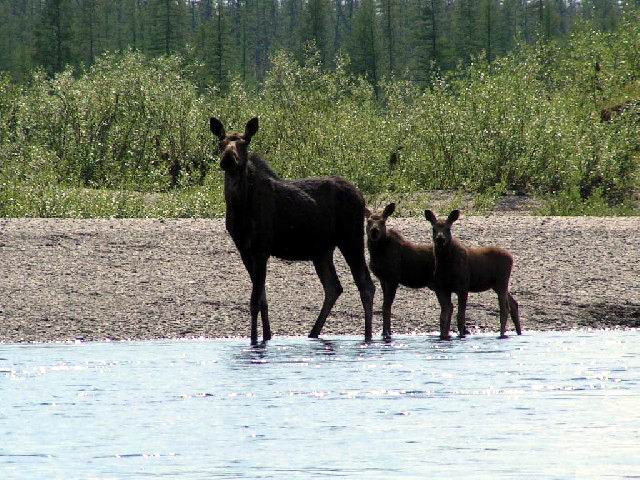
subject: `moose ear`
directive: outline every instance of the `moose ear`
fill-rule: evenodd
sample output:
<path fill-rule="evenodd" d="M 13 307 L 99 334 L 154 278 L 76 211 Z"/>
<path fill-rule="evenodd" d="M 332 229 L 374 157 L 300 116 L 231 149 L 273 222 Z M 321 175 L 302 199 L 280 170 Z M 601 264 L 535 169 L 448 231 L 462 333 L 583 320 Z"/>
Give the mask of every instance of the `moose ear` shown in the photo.
<path fill-rule="evenodd" d="M 212 133 L 221 140 L 225 138 L 225 129 L 221 121 L 214 117 L 210 117 L 210 128 Z"/>
<path fill-rule="evenodd" d="M 250 141 L 253 136 L 258 132 L 259 128 L 259 122 L 258 117 L 254 117 L 248 121 L 245 127 L 245 132 L 244 134 L 245 140 Z"/>
<path fill-rule="evenodd" d="M 365 206 L 364 210 L 364 214 L 365 218 L 369 218 L 372 214 L 371 210 Z"/>
<path fill-rule="evenodd" d="M 450 226 L 452 224 L 459 219 L 460 215 L 460 210 L 456 210 L 458 209 L 454 210 L 448 215 L 447 222 Z"/>
<path fill-rule="evenodd" d="M 383 212 L 383 216 L 385 219 L 392 215 L 395 210 L 396 204 L 394 203 L 389 203 L 385 208 Z"/>
<path fill-rule="evenodd" d="M 424 214 L 427 221 L 428 221 L 432 224 L 435 224 L 437 220 L 435 214 L 430 210 L 425 210 Z"/>

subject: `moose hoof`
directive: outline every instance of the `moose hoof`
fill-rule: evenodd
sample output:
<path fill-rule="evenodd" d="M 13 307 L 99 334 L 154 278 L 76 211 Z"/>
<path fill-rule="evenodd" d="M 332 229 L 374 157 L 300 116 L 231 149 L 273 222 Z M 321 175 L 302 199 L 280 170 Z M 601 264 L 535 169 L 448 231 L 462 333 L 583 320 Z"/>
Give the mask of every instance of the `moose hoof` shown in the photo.
<path fill-rule="evenodd" d="M 504 334 L 502 334 L 497 338 L 501 339 L 505 339 L 509 338 L 508 335 Z"/>

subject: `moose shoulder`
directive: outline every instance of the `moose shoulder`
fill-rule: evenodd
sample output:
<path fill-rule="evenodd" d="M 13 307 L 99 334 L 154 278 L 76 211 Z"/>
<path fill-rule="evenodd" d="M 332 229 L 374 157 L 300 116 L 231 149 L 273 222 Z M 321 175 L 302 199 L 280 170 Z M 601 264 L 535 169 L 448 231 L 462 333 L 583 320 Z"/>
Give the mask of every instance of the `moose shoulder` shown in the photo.
<path fill-rule="evenodd" d="M 219 141 L 220 166 L 225 172 L 226 225 L 248 271 L 253 284 L 250 306 L 252 319 L 251 330 L 252 343 L 257 343 L 257 313 L 261 314 L 264 341 L 271 337 L 264 287 L 267 261 L 270 256 L 291 260 L 309 260 L 313 262 L 325 292 L 325 299 L 319 316 L 310 334 L 312 338 L 319 335 L 330 311 L 342 290 L 333 262 L 333 253 L 336 247 L 340 249 L 351 270 L 359 290 L 365 313 L 365 339 L 371 339 L 371 322 L 374 287 L 365 263 L 363 230 L 365 206 L 364 198 L 354 185 L 338 177 L 330 177 L 289 180 L 281 179 L 262 157 L 249 153 L 249 145 L 259 126 L 257 117 L 248 121 L 244 133 L 226 133 L 222 122 L 215 118 L 210 118 L 210 128 Z"/>

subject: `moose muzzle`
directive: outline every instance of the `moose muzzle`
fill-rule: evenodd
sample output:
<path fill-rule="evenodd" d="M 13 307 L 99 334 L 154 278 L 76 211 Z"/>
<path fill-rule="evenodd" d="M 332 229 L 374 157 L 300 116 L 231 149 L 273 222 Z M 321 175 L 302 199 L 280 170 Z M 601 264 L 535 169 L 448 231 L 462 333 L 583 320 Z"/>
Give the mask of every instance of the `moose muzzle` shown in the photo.
<path fill-rule="evenodd" d="M 229 144 L 224 150 L 221 155 L 220 168 L 225 171 L 230 171 L 238 167 L 240 158 L 235 144 Z"/>

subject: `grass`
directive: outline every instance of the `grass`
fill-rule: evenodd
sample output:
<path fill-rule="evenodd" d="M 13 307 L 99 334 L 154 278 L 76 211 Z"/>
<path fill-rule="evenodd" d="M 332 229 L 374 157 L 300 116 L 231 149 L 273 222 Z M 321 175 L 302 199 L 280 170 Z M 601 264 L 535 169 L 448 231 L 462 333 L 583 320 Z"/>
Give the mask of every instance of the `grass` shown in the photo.
<path fill-rule="evenodd" d="M 65 188 L 58 186 L 39 188 L 31 186 L 18 186 L 5 191 L 1 204 L 1 216 L 9 218 L 29 217 L 35 218 L 213 218 L 224 216 L 224 201 L 218 191 L 203 187 L 194 187 L 162 193 L 149 193 L 107 189 Z"/>
<path fill-rule="evenodd" d="M 9 218 L 31 217 L 36 218 L 222 218 L 225 211 L 222 188 L 194 187 L 161 193 L 156 193 L 103 189 L 20 186 L 7 190 L 1 204 L 3 216 Z M 367 196 L 367 205 L 374 210 L 381 209 L 390 202 L 397 203 L 396 217 L 422 217 L 424 210 L 428 208 L 443 214 L 455 209 L 462 209 L 465 215 L 489 215 L 493 213 L 512 213 L 508 207 L 515 199 L 521 205 L 515 213 L 528 215 L 561 216 L 640 216 L 640 202 L 636 200 L 613 206 L 608 205 L 606 200 L 598 192 L 586 200 L 581 198 L 578 192 L 562 192 L 556 195 L 541 197 L 518 196 L 511 193 L 504 195 L 493 192 L 480 194 L 461 191 L 433 191 L 393 194 L 387 193 Z"/>
<path fill-rule="evenodd" d="M 541 199 L 542 203 L 540 207 L 533 210 L 533 214 L 547 216 L 595 216 L 599 217 L 616 216 L 640 216 L 640 206 L 637 200 L 631 199 L 616 205 L 610 205 L 604 197 L 599 191 L 594 192 L 589 198 L 585 199 L 581 197 L 579 192 L 575 191 L 568 191 L 552 196 L 548 196 Z"/>

